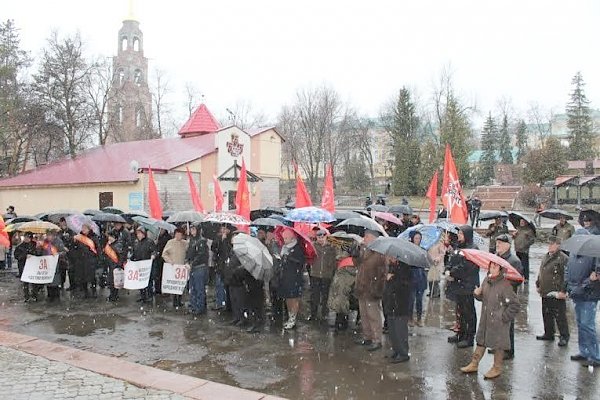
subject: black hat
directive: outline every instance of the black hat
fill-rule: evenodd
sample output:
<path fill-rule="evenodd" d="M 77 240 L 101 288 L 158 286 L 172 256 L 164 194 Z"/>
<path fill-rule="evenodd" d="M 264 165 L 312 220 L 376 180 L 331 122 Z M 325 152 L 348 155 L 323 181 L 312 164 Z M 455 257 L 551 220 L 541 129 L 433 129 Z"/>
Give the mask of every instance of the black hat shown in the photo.
<path fill-rule="evenodd" d="M 500 241 L 511 244 L 510 243 L 510 239 L 508 235 L 506 234 L 502 234 L 495 238 L 496 241 Z"/>
<path fill-rule="evenodd" d="M 383 234 L 379 231 L 370 229 L 366 229 L 364 234 L 366 235 L 369 234 L 373 236 L 378 237 L 382 235 Z"/>

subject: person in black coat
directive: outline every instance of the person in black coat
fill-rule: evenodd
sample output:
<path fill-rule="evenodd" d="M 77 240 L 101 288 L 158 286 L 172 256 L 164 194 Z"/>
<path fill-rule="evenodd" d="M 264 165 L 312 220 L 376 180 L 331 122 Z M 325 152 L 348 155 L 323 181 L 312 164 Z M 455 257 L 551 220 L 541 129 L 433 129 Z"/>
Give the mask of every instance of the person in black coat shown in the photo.
<path fill-rule="evenodd" d="M 147 234 L 145 228 L 140 226 L 136 230 L 136 237 L 137 239 L 134 243 L 131 257 L 131 261 L 138 261 L 152 259 L 155 257 L 155 246 L 154 242 L 147 238 Z M 140 289 L 140 297 L 136 302 L 142 302 L 147 303 L 151 298 L 151 294 L 148 288 Z"/>
<path fill-rule="evenodd" d="M 241 264 L 238 258 L 232 251 L 223 267 L 224 284 L 228 287 L 233 317 L 230 325 L 239 326 L 244 326 L 247 322 L 245 319 L 244 314 L 247 309 L 246 305 L 247 299 L 247 291 L 244 282 L 246 271 Z"/>
<path fill-rule="evenodd" d="M 457 335 L 448 338 L 448 343 L 456 343 L 458 348 L 473 347 L 477 322 L 473 293 L 474 289 L 479 285 L 479 268 L 474 264 L 458 254 L 453 254 L 450 258 L 449 270 L 446 271 L 447 278 L 451 283 L 452 293 L 455 298 L 456 302 L 457 313 L 459 317 L 459 330 Z M 458 249 L 463 249 L 477 248 L 473 243 L 473 228 L 469 225 L 464 225 L 459 228 L 458 239 Z"/>
<path fill-rule="evenodd" d="M 385 311 L 390 341 L 391 341 L 393 352 L 390 357 L 392 363 L 401 363 L 409 360 L 408 329 L 408 321 L 412 313 L 411 294 L 411 267 L 395 258 L 387 257 L 388 270 L 383 296 L 383 308 Z"/>
<path fill-rule="evenodd" d="M 107 242 L 103 249 L 100 259 L 103 266 L 108 269 L 108 285 L 110 292 L 109 296 L 107 300 L 113 302 L 118 301 L 118 290 L 114 284 L 114 273 L 117 268 L 122 270 L 127 258 L 127 251 L 122 248 L 123 242 L 118 240 L 119 232 L 112 230 L 107 235 Z"/>
<path fill-rule="evenodd" d="M 172 236 L 165 229 L 161 229 L 156 245 L 156 256 L 153 261 L 152 266 L 151 277 L 151 281 L 153 284 L 153 294 L 161 294 L 162 290 L 162 272 L 164 264 L 164 260 L 162 256 L 162 253 L 168 241 L 172 239 Z"/>
<path fill-rule="evenodd" d="M 215 310 L 220 310 L 231 307 L 228 301 L 228 289 L 224 281 L 223 271 L 232 251 L 232 245 L 231 241 L 232 235 L 232 225 L 225 224 L 220 227 L 220 232 L 212 243 L 211 247 L 215 268 Z"/>
<path fill-rule="evenodd" d="M 14 249 L 14 256 L 17 261 L 19 274 L 19 278 L 22 276 L 27 258 L 28 255 L 36 255 L 36 244 L 33 240 L 33 233 L 25 233 L 23 241 Z M 37 301 L 38 292 L 42 285 L 31 284 L 27 282 L 23 282 L 23 286 L 24 302 Z M 30 284 L 32 289 L 30 294 Z"/>
<path fill-rule="evenodd" d="M 190 235 L 188 247 L 186 251 L 186 264 L 191 269 L 189 281 L 190 289 L 190 308 L 192 313 L 197 314 L 204 314 L 206 311 L 206 286 L 208 282 L 209 273 L 208 269 L 209 251 L 207 242 L 201 233 L 201 227 L 195 224 L 190 227 Z"/>
<path fill-rule="evenodd" d="M 284 244 L 281 249 L 280 276 L 278 287 L 279 296 L 285 299 L 289 316 L 288 320 L 284 325 L 284 329 L 293 329 L 296 324 L 296 319 L 299 308 L 304 282 L 303 275 L 305 260 L 305 256 L 303 247 L 295 232 L 289 229 L 285 229 L 282 233 Z"/>
<path fill-rule="evenodd" d="M 74 274 L 75 286 L 82 293 L 84 298 L 90 297 L 88 290 L 88 286 L 94 282 L 95 278 L 95 272 L 98 261 L 98 255 L 100 247 L 98 239 L 89 226 L 84 224 L 80 233 L 73 237 L 71 252 L 73 252 L 72 259 L 74 262 Z"/>

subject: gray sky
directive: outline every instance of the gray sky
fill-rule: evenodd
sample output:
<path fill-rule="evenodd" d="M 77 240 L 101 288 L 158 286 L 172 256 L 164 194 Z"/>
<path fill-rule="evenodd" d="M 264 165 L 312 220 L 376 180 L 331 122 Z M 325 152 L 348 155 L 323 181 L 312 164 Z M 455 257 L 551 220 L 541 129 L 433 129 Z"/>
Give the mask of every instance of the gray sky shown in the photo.
<path fill-rule="evenodd" d="M 185 109 L 183 95 L 185 82 L 192 82 L 205 94 L 207 106 L 218 116 L 241 99 L 252 101 L 254 106 L 274 118 L 282 105 L 292 101 L 297 87 L 329 83 L 365 115 L 378 115 L 381 106 L 404 84 L 416 89 L 422 101 L 429 101 L 433 83 L 444 66 L 451 65 L 456 88 L 465 100 L 476 103 L 483 114 L 495 107 L 499 98 L 510 98 L 516 109 L 524 111 L 532 101 L 562 113 L 567 100 L 572 76 L 580 69 L 587 84 L 587 95 L 595 108 L 600 108 L 600 1 L 596 0 L 437 0 L 372 0 L 368 1 L 306 0 L 301 1 L 249 0 L 182 1 L 136 0 L 134 13 L 144 34 L 144 49 L 152 68 L 157 67 L 168 72 L 173 93 L 171 100 L 173 108 Z M 113 56 L 117 48 L 117 32 L 128 13 L 128 0 L 77 1 L 73 0 L 0 0 L 0 19 L 13 18 L 21 31 L 22 45 L 36 56 L 53 27 L 64 33 L 80 30 L 91 54 Z"/>

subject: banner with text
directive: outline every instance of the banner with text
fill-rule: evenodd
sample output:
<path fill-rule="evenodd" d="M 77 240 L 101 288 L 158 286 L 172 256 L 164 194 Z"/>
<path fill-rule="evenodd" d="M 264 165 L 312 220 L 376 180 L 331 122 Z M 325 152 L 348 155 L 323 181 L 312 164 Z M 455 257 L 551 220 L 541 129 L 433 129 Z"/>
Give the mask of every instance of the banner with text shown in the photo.
<path fill-rule="evenodd" d="M 53 282 L 58 261 L 59 255 L 53 255 L 51 256 L 29 256 L 26 261 L 21 279 L 22 282 L 25 282 L 39 284 L 48 284 Z"/>
<path fill-rule="evenodd" d="M 152 259 L 136 261 L 129 261 L 125 264 L 124 273 L 125 271 L 124 284 L 124 289 L 134 290 L 139 289 L 145 289 L 148 285 L 151 271 L 152 263 Z"/>
<path fill-rule="evenodd" d="M 180 295 L 182 295 L 189 277 L 189 272 L 186 266 L 182 265 L 175 265 L 167 263 L 164 263 L 163 267 L 162 282 L 161 287 L 162 293 Z"/>

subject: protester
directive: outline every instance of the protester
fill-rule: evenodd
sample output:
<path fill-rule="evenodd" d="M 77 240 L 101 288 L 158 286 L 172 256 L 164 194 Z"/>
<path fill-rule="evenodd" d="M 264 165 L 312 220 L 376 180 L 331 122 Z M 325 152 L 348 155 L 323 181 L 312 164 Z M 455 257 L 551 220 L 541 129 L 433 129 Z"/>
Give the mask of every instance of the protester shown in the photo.
<path fill-rule="evenodd" d="M 261 332 L 265 321 L 264 313 L 265 303 L 264 281 L 254 278 L 250 272 L 243 268 L 242 274 L 242 278 L 246 291 L 246 296 L 247 316 L 250 326 L 246 331 L 248 333 L 257 333 Z"/>
<path fill-rule="evenodd" d="M 280 255 L 281 259 L 281 271 L 279 284 L 278 286 L 279 296 L 285 299 L 288 315 L 288 320 L 284 325 L 284 329 L 289 330 L 295 328 L 304 283 L 303 276 L 305 257 L 302 246 L 294 231 L 290 229 L 285 229 L 282 234 L 284 244 L 282 246 Z"/>
<path fill-rule="evenodd" d="M 508 229 L 506 225 L 501 217 L 496 217 L 494 222 L 490 224 L 486 232 L 486 235 L 489 239 L 489 252 L 496 254 L 495 242 L 496 244 L 496 238 L 501 235 L 509 233 Z"/>
<path fill-rule="evenodd" d="M 474 195 L 472 199 L 470 200 L 470 204 L 471 208 L 469 213 L 471 224 L 471 226 L 475 226 L 478 227 L 479 225 L 479 217 L 482 205 L 482 203 L 478 195 Z"/>
<path fill-rule="evenodd" d="M 422 318 L 423 314 L 423 296 L 427 286 L 427 275 L 424 268 L 411 266 L 410 269 L 411 276 L 410 313 L 409 325 L 423 326 L 423 322 Z M 409 235 L 410 241 L 419 247 L 422 239 L 422 234 L 417 231 L 411 231 Z M 415 322 L 413 315 L 415 307 L 417 317 Z"/>
<path fill-rule="evenodd" d="M 182 266 L 186 264 L 186 253 L 188 246 L 188 241 L 184 239 L 184 230 L 178 227 L 175 231 L 174 238 L 168 241 L 163 250 L 162 255 L 165 262 L 174 265 L 180 265 Z M 173 307 L 177 308 L 179 307 L 183 307 L 182 295 L 177 295 L 173 294 Z"/>
<path fill-rule="evenodd" d="M 446 271 L 447 279 L 452 282 L 452 289 L 456 304 L 457 312 L 459 319 L 458 331 L 456 335 L 448 338 L 448 343 L 456 343 L 458 348 L 465 348 L 473 346 L 476 330 L 477 319 L 474 302 L 473 291 L 479 284 L 479 270 L 477 266 L 470 261 L 459 255 L 454 255 L 450 263 L 448 272 Z M 473 228 L 469 225 L 463 225 L 459 227 L 458 238 L 458 249 L 464 249 L 475 248 L 473 241 Z"/>
<path fill-rule="evenodd" d="M 389 338 L 392 345 L 393 353 L 389 356 L 391 363 L 399 363 L 409 361 L 408 325 L 408 321 L 412 313 L 411 290 L 411 269 L 409 265 L 402 263 L 396 258 L 387 257 L 388 271 L 386 275 L 386 281 L 383 294 L 383 301 L 389 333 Z"/>
<path fill-rule="evenodd" d="M 247 291 L 245 286 L 244 277 L 246 272 L 238 258 L 232 250 L 229 254 L 222 271 L 224 283 L 228 289 L 230 303 L 233 319 L 229 325 L 243 327 L 247 325 L 248 321 L 246 317 L 247 305 Z M 230 238 L 232 238 L 239 232 L 233 232 Z"/>
<path fill-rule="evenodd" d="M 575 306 L 576 317 L 578 332 L 578 337 L 579 353 L 570 357 L 572 361 L 583 361 L 582 365 L 596 367 L 600 367 L 600 355 L 598 343 L 598 338 L 596 334 L 596 319 L 597 303 L 600 298 L 600 268 L 598 264 L 599 260 L 596 258 L 571 254 L 567 263 L 565 277 L 568 295 L 572 300 Z M 584 229 L 579 229 L 575 234 L 590 234 Z M 565 293 L 559 293 L 556 298 L 564 300 L 566 297 Z"/>
<path fill-rule="evenodd" d="M 90 285 L 92 286 L 92 296 L 96 298 L 97 294 L 96 286 L 94 285 L 96 269 L 98 262 L 98 251 L 100 247 L 98 239 L 88 224 L 84 224 L 80 233 L 74 236 L 72 242 L 73 248 L 69 250 L 73 252 L 74 270 L 74 278 L 76 287 L 84 298 L 88 298 L 90 294 L 88 290 Z"/>
<path fill-rule="evenodd" d="M 185 260 L 186 267 L 190 269 L 189 281 L 190 291 L 190 309 L 193 314 L 200 315 L 206 313 L 206 286 L 208 282 L 209 271 L 208 266 L 209 253 L 206 239 L 201 234 L 201 229 L 197 223 L 190 226 L 190 234 L 189 243 L 186 251 Z"/>
<path fill-rule="evenodd" d="M 13 219 L 18 217 L 15 211 L 15 207 L 11 205 L 7 207 L 6 212 L 3 217 L 5 221 Z"/>
<path fill-rule="evenodd" d="M 431 261 L 431 265 L 427 274 L 427 281 L 429 290 L 427 296 L 433 298 L 439 298 L 441 294 L 440 287 L 440 283 L 441 277 L 444 272 L 444 262 L 446 253 L 451 250 L 450 237 L 448 233 L 444 232 L 441 237 L 440 241 L 433 246 L 428 250 L 428 254 Z"/>
<path fill-rule="evenodd" d="M 525 219 L 521 218 L 518 226 L 516 230 L 513 234 L 516 256 L 520 259 L 523 269 L 523 276 L 525 280 L 524 283 L 528 283 L 530 274 L 529 265 L 529 250 L 535 241 L 535 234 L 533 230 L 529 225 Z"/>
<path fill-rule="evenodd" d="M 119 269 L 123 270 L 124 263 L 126 262 L 126 253 L 122 247 L 124 242 L 117 239 L 120 235 L 120 232 L 113 230 L 107 234 L 107 242 L 103 249 L 102 254 L 101 261 L 108 270 L 108 285 L 110 293 L 107 299 L 108 301 L 113 302 L 117 301 L 119 297 L 118 294 L 118 290 L 115 286 L 115 270 Z"/>
<path fill-rule="evenodd" d="M 212 243 L 211 247 L 215 264 L 215 305 L 214 310 L 225 310 L 228 306 L 227 299 L 228 295 L 223 275 L 223 271 L 232 251 L 232 245 L 231 241 L 232 233 L 232 226 L 224 223 L 221 227 L 216 239 Z"/>
<path fill-rule="evenodd" d="M 155 256 L 155 245 L 149 238 L 148 240 L 146 229 L 140 226 L 135 231 L 137 241 L 134 242 L 132 250 L 131 261 L 139 261 L 153 259 Z M 140 298 L 136 301 L 139 302 L 146 303 L 151 301 L 151 290 L 147 287 L 140 290 Z"/>
<path fill-rule="evenodd" d="M 523 268 L 520 260 L 511 251 L 511 245 L 509 236 L 505 234 L 496 237 L 496 243 L 497 255 L 505 260 L 521 274 L 523 273 Z M 510 349 L 505 353 L 504 358 L 506 360 L 514 358 L 514 321 L 511 321 L 509 332 L 510 338 Z M 518 282 L 514 281 L 511 286 L 516 295 L 519 284 Z"/>
<path fill-rule="evenodd" d="M 560 251 L 561 239 L 553 236 L 549 238 L 548 252 L 542 260 L 536 282 L 536 287 L 538 292 L 542 298 L 542 313 L 544 328 L 544 334 L 536 337 L 537 340 L 542 340 L 553 341 L 555 338 L 555 321 L 560 334 L 558 345 L 562 347 L 567 345 L 570 337 L 568 324 L 566 314 L 566 301 L 564 298 L 558 298 L 557 294 L 562 293 L 561 297 L 566 294 L 565 277 L 565 270 L 568 258 L 564 253 Z"/>
<path fill-rule="evenodd" d="M 413 214 L 410 219 L 412 226 L 416 226 L 417 225 L 422 224 L 420 216 L 417 214 Z"/>
<path fill-rule="evenodd" d="M 327 242 L 327 231 L 321 228 L 316 235 L 317 239 L 315 244 L 316 254 L 315 258 L 311 266 L 310 273 L 310 288 L 311 292 L 310 303 L 311 312 L 309 319 L 315 320 L 326 319 L 328 314 L 327 306 L 330 287 L 336 268 L 336 251 L 334 247 Z"/>
<path fill-rule="evenodd" d="M 583 224 L 583 228 L 587 230 L 589 234 L 596 235 L 600 235 L 600 228 L 597 223 L 597 221 L 595 221 L 587 215 L 584 215 L 582 219 Z"/>
<path fill-rule="evenodd" d="M 66 249 L 60 237 L 54 231 L 48 230 L 43 241 L 38 241 L 37 244 L 36 255 L 41 256 L 51 256 L 58 255 L 59 258 L 55 272 L 53 281 L 45 286 L 46 288 L 49 301 L 54 301 L 60 299 L 60 292 L 61 278 L 59 265 L 65 258 Z"/>
<path fill-rule="evenodd" d="M 161 228 L 156 244 L 156 255 L 152 262 L 151 279 L 150 277 L 151 283 L 149 283 L 149 288 L 152 289 L 152 284 L 153 282 L 153 293 L 151 294 L 157 295 L 162 293 L 162 273 L 164 262 L 164 258 L 162 257 L 162 253 L 168 241 L 172 239 L 172 237 L 167 230 Z"/>
<path fill-rule="evenodd" d="M 557 237 L 561 239 L 561 241 L 565 241 L 575 234 L 575 229 L 567 220 L 566 216 L 560 216 L 559 223 L 554 226 L 552 230 L 552 235 Z"/>
<path fill-rule="evenodd" d="M 271 308 L 271 314 L 272 318 L 281 318 L 283 315 L 283 298 L 278 295 L 278 287 L 281 276 L 281 269 L 280 260 L 281 247 L 279 244 L 273 231 L 269 230 L 266 234 L 265 245 L 273 258 L 273 275 L 268 283 L 269 297 L 269 301 Z"/>
<path fill-rule="evenodd" d="M 385 260 L 384 256 L 376 252 L 370 250 L 366 247 L 380 236 L 380 232 L 372 230 L 366 230 L 364 236 L 356 279 L 356 295 L 359 301 L 359 310 L 361 317 L 361 322 L 363 337 L 357 340 L 357 344 L 367 346 L 367 351 L 374 351 L 382 348 L 382 331 L 383 327 L 382 312 L 382 305 L 381 301 L 385 284 L 386 270 Z"/>
<path fill-rule="evenodd" d="M 28 232 L 23 235 L 23 241 L 14 249 L 14 256 L 17 261 L 19 276 L 21 279 L 22 277 L 28 255 L 36 255 L 36 244 L 33 238 L 33 234 Z M 23 281 L 23 293 L 25 302 L 33 301 L 38 302 L 38 293 L 42 285 L 32 284 Z"/>
<path fill-rule="evenodd" d="M 510 282 L 505 279 L 503 267 L 491 261 L 489 271 L 481 286 L 472 291 L 476 299 L 482 302 L 481 316 L 476 338 L 477 344 L 470 363 L 460 370 L 464 373 L 474 373 L 478 371 L 479 363 L 485 352 L 486 347 L 494 350 L 494 362 L 490 370 L 483 375 L 487 379 L 493 379 L 499 377 L 502 373 L 504 352 L 510 348 L 510 340 L 509 336 L 510 324 L 519 310 L 519 302 L 516 293 L 512 290 Z"/>
<path fill-rule="evenodd" d="M 343 330 L 347 329 L 349 316 L 351 309 L 351 301 L 352 291 L 355 284 L 357 272 L 356 264 L 355 260 L 352 256 L 352 250 L 354 245 L 341 246 L 336 255 L 336 259 L 337 267 L 330 288 L 327 305 L 330 314 L 328 318 L 331 326 L 338 330 Z"/>

